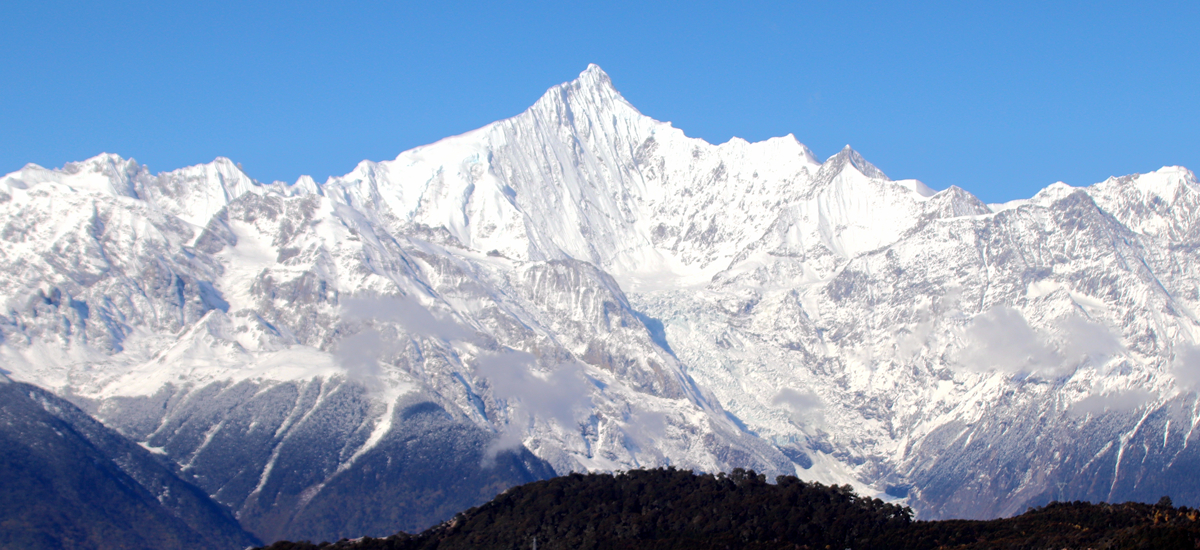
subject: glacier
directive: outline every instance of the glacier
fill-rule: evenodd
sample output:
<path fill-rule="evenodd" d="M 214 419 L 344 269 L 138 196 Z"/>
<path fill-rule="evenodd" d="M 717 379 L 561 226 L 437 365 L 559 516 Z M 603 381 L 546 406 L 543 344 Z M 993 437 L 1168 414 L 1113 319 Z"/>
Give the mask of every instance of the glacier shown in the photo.
<path fill-rule="evenodd" d="M 1190 443 L 1200 418 L 1197 328 L 1200 187 L 1193 172 L 1175 166 L 1077 188 L 1057 182 L 1027 200 L 989 206 L 958 186 L 936 191 L 915 180 L 894 181 L 848 146 L 823 162 L 791 135 L 752 144 L 737 138 L 716 146 L 641 114 L 594 64 L 516 116 L 317 183 L 305 176 L 293 184 L 256 182 L 227 159 L 156 175 L 134 161 L 107 154 L 52 170 L 30 165 L 0 179 L 0 359 L 8 376 L 57 392 L 133 440 L 164 453 L 262 540 L 376 535 L 426 527 L 513 484 L 558 473 L 668 466 L 715 471 L 739 467 L 856 487 L 859 492 L 911 505 L 922 518 L 1001 516 L 1053 500 L 1155 500 L 1167 493 L 1179 504 L 1200 505 L 1200 455 Z"/>

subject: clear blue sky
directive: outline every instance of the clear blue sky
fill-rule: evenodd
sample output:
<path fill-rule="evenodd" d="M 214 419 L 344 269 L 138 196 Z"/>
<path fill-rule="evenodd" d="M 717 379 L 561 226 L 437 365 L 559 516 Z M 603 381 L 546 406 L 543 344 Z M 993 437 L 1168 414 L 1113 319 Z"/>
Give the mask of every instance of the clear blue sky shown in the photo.
<path fill-rule="evenodd" d="M 791 132 L 823 158 L 849 143 L 893 178 L 917 178 L 938 189 L 957 184 L 990 202 L 1022 198 L 1059 179 L 1076 186 L 1178 163 L 1200 171 L 1200 1 L 1165 4 L 1038 2 L 865 3 L 861 2 L 687 2 L 646 6 L 641 2 L 453 2 L 17 2 L 0 7 L 5 24 L 0 44 L 0 174 L 18 169 L 28 161 L 52 168 L 106 151 L 134 158 L 158 172 L 229 156 L 263 182 L 345 174 L 361 159 L 390 160 L 401 151 L 517 114 L 553 85 L 573 78 L 592 61 L 604 68 L 627 99 L 644 113 L 716 144 L 736 135 L 754 141 Z"/>

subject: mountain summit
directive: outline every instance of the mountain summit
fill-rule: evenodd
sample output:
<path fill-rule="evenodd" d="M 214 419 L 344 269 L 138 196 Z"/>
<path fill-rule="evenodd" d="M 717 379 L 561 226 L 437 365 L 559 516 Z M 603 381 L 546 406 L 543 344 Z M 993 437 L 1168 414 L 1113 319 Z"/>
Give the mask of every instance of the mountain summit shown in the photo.
<path fill-rule="evenodd" d="M 573 471 L 611 471 L 668 465 L 710 472 L 741 468 L 857 487 L 858 492 L 912 505 L 921 517 L 987 517 L 1011 514 L 1051 500 L 1155 500 L 1168 493 L 1180 504 L 1200 504 L 1190 482 L 1200 458 L 1191 440 L 1197 409 L 1197 199 L 1195 175 L 1180 168 L 1118 178 L 1085 188 L 1051 187 L 1027 201 L 990 207 L 957 186 L 935 192 L 916 180 L 892 181 L 849 147 L 822 163 L 793 137 L 713 145 L 641 114 L 623 99 L 600 68 L 592 65 L 576 80 L 550 89 L 529 111 L 380 162 L 365 161 L 345 176 L 288 185 L 253 182 L 228 159 L 157 175 L 115 156 L 53 170 L 29 167 L 1 179 L 0 352 L 12 377 L 61 393 L 127 436 L 163 453 L 260 538 L 325 539 L 421 530 L 514 484 Z"/>

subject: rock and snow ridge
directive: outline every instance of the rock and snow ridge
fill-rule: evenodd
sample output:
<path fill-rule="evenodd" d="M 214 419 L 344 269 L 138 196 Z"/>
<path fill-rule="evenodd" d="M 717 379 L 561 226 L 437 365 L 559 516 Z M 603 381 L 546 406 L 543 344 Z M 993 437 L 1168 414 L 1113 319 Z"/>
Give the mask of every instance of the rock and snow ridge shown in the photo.
<path fill-rule="evenodd" d="M 512 457 L 510 482 L 544 471 L 611 470 L 668 464 L 711 471 L 741 466 L 859 487 L 860 491 L 907 501 L 924 517 L 1002 515 L 1056 498 L 1200 501 L 1200 490 L 1181 485 L 1200 465 L 1191 437 L 1199 419 L 1200 350 L 1197 346 L 1197 179 L 1178 166 L 1077 188 L 1054 184 L 1027 201 L 988 206 L 957 186 L 935 192 L 916 180 L 892 181 L 849 147 L 821 163 L 793 137 L 712 145 L 637 112 L 594 64 L 574 81 L 554 87 L 523 114 L 374 163 L 318 185 L 306 176 L 293 185 L 256 183 L 227 160 L 155 175 L 133 161 L 106 154 L 53 171 L 31 165 L 0 180 L 2 218 L 0 352 L 12 376 L 67 395 L 128 436 L 167 453 L 261 538 L 336 535 L 338 527 L 317 526 L 318 507 L 373 465 L 399 480 L 404 440 L 475 449 L 483 472 L 500 456 Z"/>

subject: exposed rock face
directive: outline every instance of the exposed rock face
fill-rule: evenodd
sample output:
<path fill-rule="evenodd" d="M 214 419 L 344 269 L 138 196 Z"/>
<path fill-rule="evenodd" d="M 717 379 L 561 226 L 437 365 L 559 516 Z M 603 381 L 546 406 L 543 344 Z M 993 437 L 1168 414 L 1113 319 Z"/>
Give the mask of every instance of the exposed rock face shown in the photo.
<path fill-rule="evenodd" d="M 711 145 L 636 112 L 594 65 L 517 116 L 317 184 L 254 183 L 227 160 L 156 175 L 131 161 L 105 155 L 55 171 L 29 166 L 0 180 L 2 352 L 15 377 L 64 393 L 115 429 L 166 453 L 260 538 L 328 538 L 424 527 L 509 485 L 558 473 L 672 465 L 708 471 L 746 468 L 856 486 L 865 493 L 904 499 L 923 517 L 985 517 L 1015 513 L 1052 499 L 1154 500 L 1168 493 L 1180 504 L 1200 504 L 1189 480 L 1198 456 L 1190 442 L 1197 418 L 1198 184 L 1192 172 L 1174 167 L 1076 189 L 1056 183 L 1028 201 L 989 206 L 957 187 L 935 192 L 916 180 L 892 181 L 849 147 L 822 163 L 792 137 Z M 341 497 L 356 492 L 399 503 L 394 525 L 368 520 L 383 508 L 344 509 Z"/>

